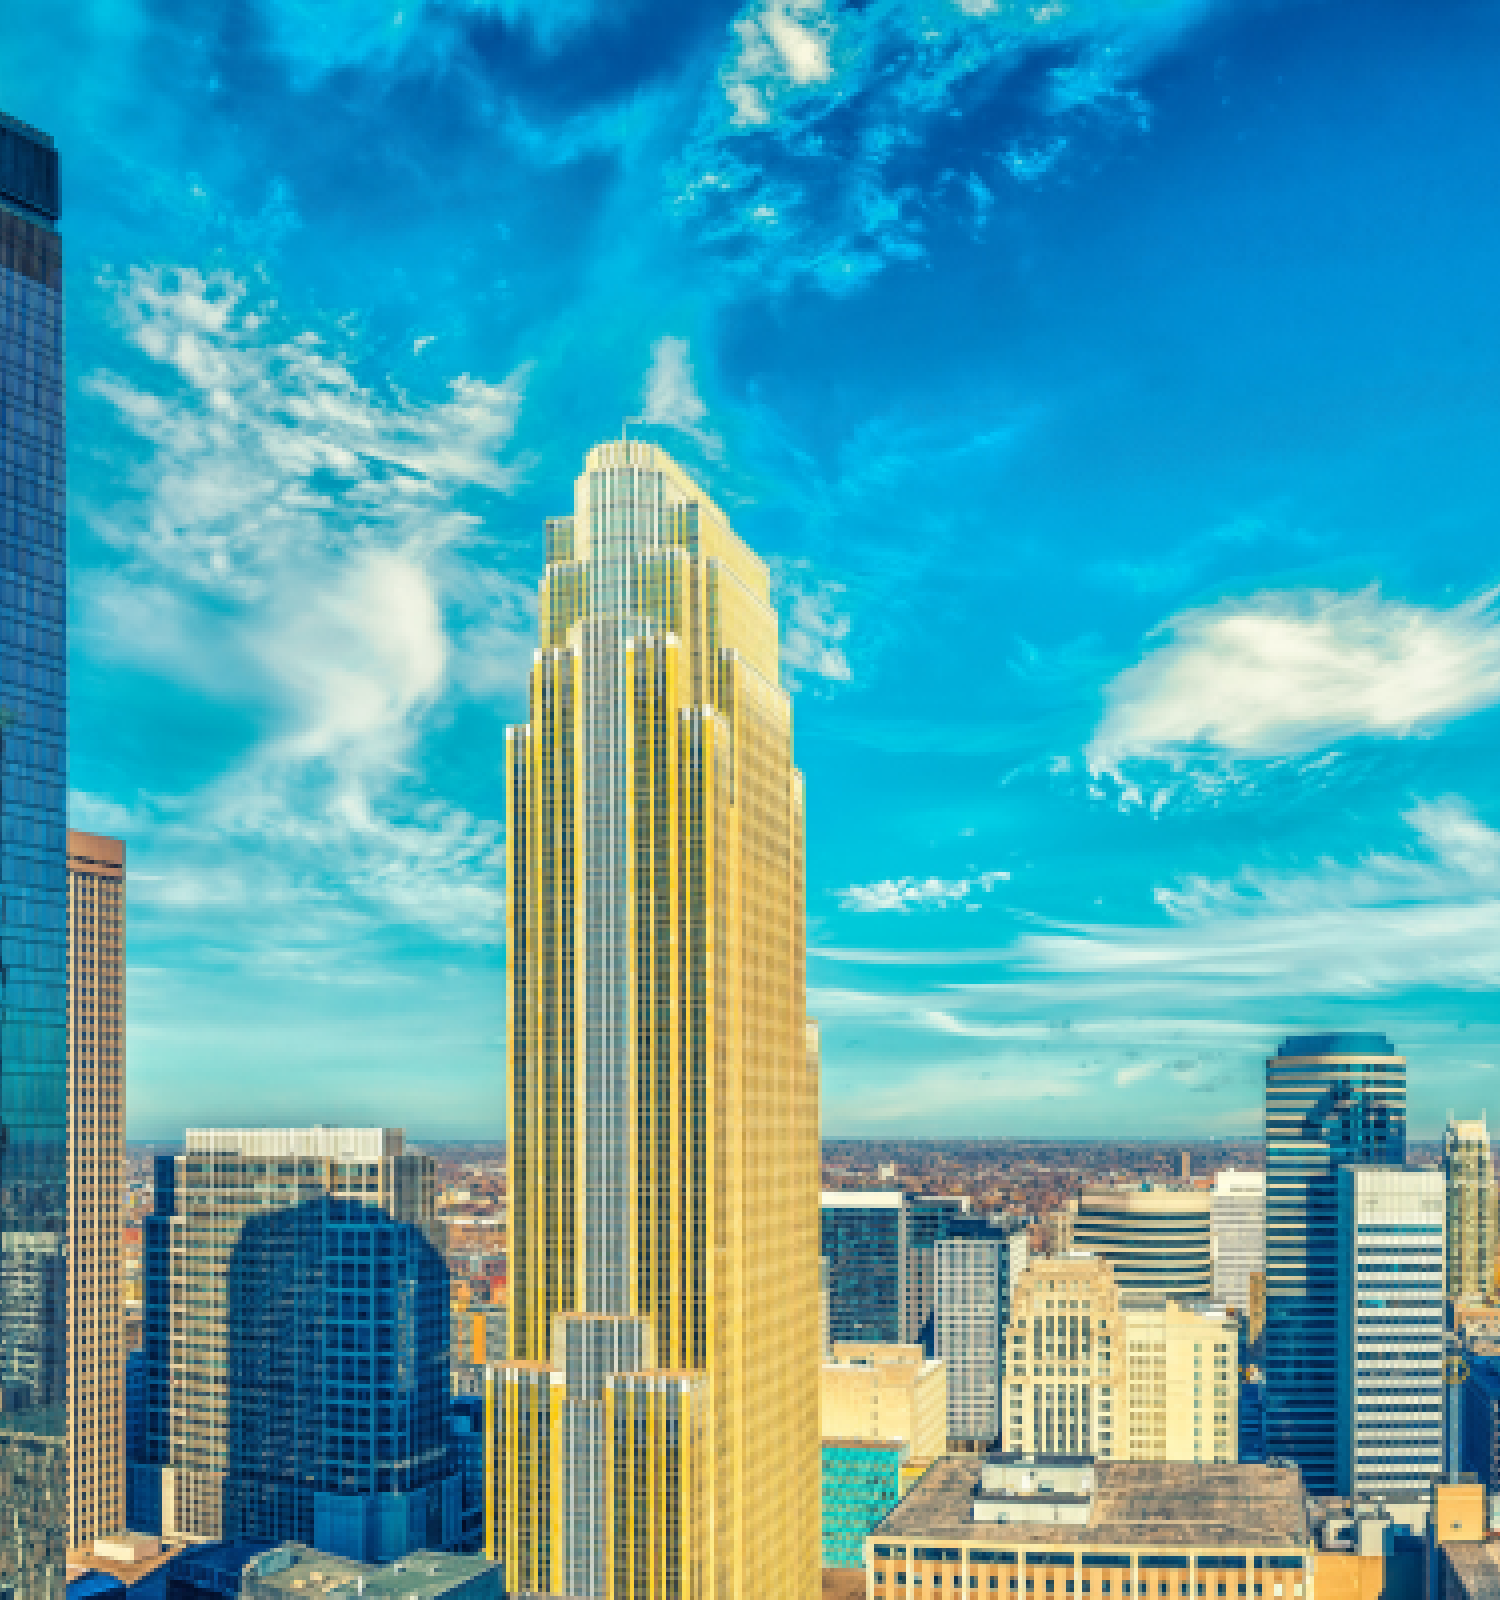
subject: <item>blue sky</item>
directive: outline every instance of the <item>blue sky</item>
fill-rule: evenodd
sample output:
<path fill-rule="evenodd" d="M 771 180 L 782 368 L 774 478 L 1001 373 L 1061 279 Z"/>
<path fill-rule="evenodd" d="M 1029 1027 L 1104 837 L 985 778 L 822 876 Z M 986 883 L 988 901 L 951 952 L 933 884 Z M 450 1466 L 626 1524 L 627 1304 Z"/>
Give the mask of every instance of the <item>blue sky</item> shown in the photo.
<path fill-rule="evenodd" d="M 1414 1128 L 1487 1107 L 1500 1064 L 1500 597 L 1499 6 L 1461 0 L 1209 4 L 1207 0 L 669 0 L 11 1 L 0 24 L 0 107 L 53 132 L 62 148 L 70 276 L 73 820 L 130 842 L 130 1133 L 169 1137 L 187 1122 L 386 1120 L 432 1136 L 503 1130 L 503 727 L 521 714 L 545 515 L 566 509 L 582 452 L 632 414 L 704 478 L 775 572 L 810 808 L 810 1006 L 825 1026 L 824 1127 L 831 1134 L 1254 1133 L 1261 1059 L 1288 1030 L 1384 1028 L 1410 1056 Z"/>

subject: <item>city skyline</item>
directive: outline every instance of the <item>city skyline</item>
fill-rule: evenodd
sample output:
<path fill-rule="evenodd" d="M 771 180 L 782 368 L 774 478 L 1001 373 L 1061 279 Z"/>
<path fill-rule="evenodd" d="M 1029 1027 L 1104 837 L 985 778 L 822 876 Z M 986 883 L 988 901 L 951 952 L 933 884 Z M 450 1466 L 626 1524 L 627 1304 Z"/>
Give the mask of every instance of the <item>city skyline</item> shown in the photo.
<path fill-rule="evenodd" d="M 1500 817 L 1485 777 L 1500 698 L 1491 389 L 1500 236 L 1482 154 L 1500 133 L 1482 66 L 1500 39 L 1492 9 L 1444 4 L 1441 28 L 1397 5 L 1161 6 L 943 7 L 918 49 L 920 7 L 784 0 L 725 7 L 436 6 L 312 15 L 291 0 L 257 0 L 211 21 L 147 0 L 107 0 L 68 20 L 20 0 L 0 56 L 0 107 L 47 130 L 64 154 L 68 250 L 73 825 L 128 841 L 132 864 L 129 1132 L 174 1138 L 184 1125 L 376 1120 L 422 1137 L 504 1133 L 503 728 L 523 714 L 542 520 L 581 451 L 622 424 L 679 455 L 770 563 L 809 789 L 809 1008 L 823 1023 L 825 1134 L 1256 1132 L 1264 1061 L 1289 1033 L 1382 1031 L 1408 1059 L 1412 1134 L 1485 1110 L 1500 1051 L 1490 1000 L 1500 980 Z"/>

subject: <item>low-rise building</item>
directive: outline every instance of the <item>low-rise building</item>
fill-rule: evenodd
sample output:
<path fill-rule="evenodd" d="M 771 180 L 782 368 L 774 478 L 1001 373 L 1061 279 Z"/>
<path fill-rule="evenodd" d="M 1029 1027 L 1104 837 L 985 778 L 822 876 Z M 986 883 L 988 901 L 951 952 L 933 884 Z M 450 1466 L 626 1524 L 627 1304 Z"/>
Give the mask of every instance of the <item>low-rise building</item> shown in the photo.
<path fill-rule="evenodd" d="M 833 1360 L 823 1366 L 821 1387 L 822 1435 L 826 1439 L 903 1441 L 913 1459 L 931 1458 L 944 1452 L 947 1427 L 946 1373 L 942 1361 L 926 1358 L 920 1346 L 852 1343 L 834 1343 Z"/>
<path fill-rule="evenodd" d="M 954 1455 L 937 1462 L 864 1542 L 869 1595 L 882 1600 L 945 1588 L 1012 1600 L 1238 1600 L 1313 1600 L 1314 1548 L 1300 1474 L 1291 1466 L 1116 1461 L 997 1454 L 985 1460 Z"/>
<path fill-rule="evenodd" d="M 501 1568 L 477 1555 L 420 1550 L 387 1565 L 364 1564 L 290 1542 L 270 1549 L 242 1540 L 197 1546 L 172 1563 L 166 1579 L 166 1600 L 298 1600 L 309 1595 L 362 1597 L 366 1600 L 504 1600 Z"/>
<path fill-rule="evenodd" d="M 903 1495 L 902 1471 L 908 1447 L 900 1440 L 825 1438 L 822 1443 L 822 1564 L 825 1569 L 858 1569 L 863 1565 L 864 1538 L 895 1507 Z"/>

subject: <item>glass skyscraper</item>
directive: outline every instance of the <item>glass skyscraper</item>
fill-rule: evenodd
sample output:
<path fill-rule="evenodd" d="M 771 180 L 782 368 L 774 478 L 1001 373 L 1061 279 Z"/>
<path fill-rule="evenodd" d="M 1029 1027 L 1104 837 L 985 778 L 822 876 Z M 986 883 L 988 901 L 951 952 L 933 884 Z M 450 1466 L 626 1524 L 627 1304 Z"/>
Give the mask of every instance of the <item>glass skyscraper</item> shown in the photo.
<path fill-rule="evenodd" d="M 490 1550 L 513 1589 L 650 1600 L 813 1600 L 819 1589 L 818 1052 L 805 1009 L 803 789 L 793 762 L 791 701 L 779 681 L 778 631 L 768 572 L 698 482 L 655 445 L 622 439 L 595 446 L 575 482 L 572 515 L 550 519 L 527 723 L 508 732 L 508 1138 L 511 1227 L 509 1356 L 489 1369 Z"/>
<path fill-rule="evenodd" d="M 67 1179 L 67 975 L 64 349 L 58 163 L 52 139 L 0 113 L 0 641 L 0 896 L 4 909 L 0 947 L 0 1412 L 0 1600 L 51 1600 L 64 1594 L 68 1511 L 66 1379 Z"/>
<path fill-rule="evenodd" d="M 820 1251 L 827 1264 L 830 1341 L 892 1344 L 903 1342 L 908 1268 L 908 1207 L 902 1191 L 827 1191 L 822 1194 L 820 1213 Z"/>
<path fill-rule="evenodd" d="M 1406 1155 L 1406 1062 L 1382 1034 L 1337 1033 L 1288 1038 L 1267 1063 L 1265 1111 L 1266 1173 L 1266 1454 L 1289 1458 L 1300 1467 L 1309 1491 L 1322 1495 L 1338 1492 L 1339 1169 L 1350 1165 L 1402 1166 Z"/>

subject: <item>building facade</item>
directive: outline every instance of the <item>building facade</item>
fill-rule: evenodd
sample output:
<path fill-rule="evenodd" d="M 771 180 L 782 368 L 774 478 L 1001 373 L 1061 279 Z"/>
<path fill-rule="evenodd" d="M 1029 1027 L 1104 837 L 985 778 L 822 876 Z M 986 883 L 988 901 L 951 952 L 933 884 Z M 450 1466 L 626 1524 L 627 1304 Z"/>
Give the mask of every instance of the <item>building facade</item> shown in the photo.
<path fill-rule="evenodd" d="M 1446 1295 L 1456 1301 L 1480 1301 L 1495 1289 L 1497 1236 L 1497 1202 L 1492 1151 L 1484 1115 L 1476 1119 L 1449 1119 L 1444 1133 L 1443 1166 L 1446 1182 Z"/>
<path fill-rule="evenodd" d="M 821 1425 L 823 1438 L 899 1441 L 908 1446 L 908 1460 L 929 1460 L 945 1452 L 948 1437 L 947 1378 L 943 1362 L 927 1357 L 919 1345 L 840 1344 L 833 1347 L 832 1359 L 823 1365 L 821 1381 Z"/>
<path fill-rule="evenodd" d="M 1338 1492 L 1338 1171 L 1346 1165 L 1404 1165 L 1406 1154 L 1406 1064 L 1383 1035 L 1350 1033 L 1291 1037 L 1266 1066 L 1266 1322 L 1264 1338 L 1267 1454 L 1295 1461 L 1315 1495 Z"/>
<path fill-rule="evenodd" d="M 0 1484 L 0 1593 L 49 1600 L 64 1594 L 67 1534 L 67 1025 L 65 372 L 58 157 L 51 138 L 0 113 L 0 635 L 0 893 L 6 908 L 0 953 L 4 1022 L 0 1053 Z"/>
<path fill-rule="evenodd" d="M 1029 1262 L 1026 1230 L 970 1223 L 954 1236 L 940 1238 L 933 1246 L 935 1351 L 947 1372 L 947 1429 L 950 1448 L 986 1449 L 1002 1436 L 1007 1331 L 1014 1287 Z"/>
<path fill-rule="evenodd" d="M 69 1259 L 68 1286 L 69 1546 L 75 1550 L 125 1528 L 125 1462 L 124 1363 L 121 1279 L 122 1198 L 125 1178 L 125 848 L 121 841 L 69 830 L 68 839 L 69 937 Z"/>
<path fill-rule="evenodd" d="M 592 1596 L 812 1599 L 819 1587 L 818 1066 L 816 1031 L 805 1016 L 803 805 L 767 571 L 692 477 L 654 445 L 624 439 L 591 449 L 575 486 L 573 516 L 550 519 L 527 723 L 508 732 L 508 1119 L 511 1217 L 510 1360 L 489 1370 L 491 1499 L 487 1544 L 514 1589 Z"/>
<path fill-rule="evenodd" d="M 826 1569 L 860 1569 L 863 1564 L 865 1538 L 902 1498 L 902 1465 L 908 1449 L 902 1442 L 886 1439 L 849 1439 L 825 1437 L 822 1443 L 822 1566 Z"/>
<path fill-rule="evenodd" d="M 883 1191 L 823 1191 L 820 1206 L 820 1256 L 827 1264 L 829 1308 L 829 1340 L 892 1345 L 919 1341 L 905 1337 L 909 1326 L 907 1276 L 910 1260 L 907 1198 L 900 1190 Z"/>
<path fill-rule="evenodd" d="M 450 1461 L 448 1276 L 434 1215 L 432 1158 L 406 1150 L 400 1130 L 321 1128 L 187 1131 L 185 1154 L 158 1164 L 158 1192 L 147 1254 L 146 1325 L 147 1453 L 157 1459 L 131 1470 L 156 1474 L 159 1530 L 167 1539 L 296 1541 L 357 1561 L 392 1561 L 412 1550 L 457 1544 L 461 1526 L 461 1469 Z M 145 1512 L 153 1494 L 133 1482 L 133 1497 Z"/>
<path fill-rule="evenodd" d="M 1212 1292 L 1212 1257 L 1209 1196 L 1204 1191 L 1165 1189 L 1145 1185 L 1084 1190 L 1068 1208 L 1069 1248 L 1094 1254 L 1110 1264 L 1120 1291 L 1207 1301 Z"/>
<path fill-rule="evenodd" d="M 954 1225 L 974 1221 L 968 1196 L 911 1194 L 906 1197 L 906 1261 L 903 1298 L 903 1342 L 922 1344 L 929 1354 L 935 1353 L 935 1243 L 949 1235 Z"/>
<path fill-rule="evenodd" d="M 1015 1286 L 1009 1332 L 1004 1451 L 1017 1455 L 1094 1457 L 1100 1460 L 1236 1462 L 1238 1449 L 1238 1323 L 1221 1310 L 1189 1307 L 1157 1298 L 1122 1295 L 1110 1267 L 1096 1257 L 1079 1253 L 1033 1261 Z"/>
<path fill-rule="evenodd" d="M 1445 1180 L 1441 1170 L 1347 1165 L 1339 1173 L 1339 1240 L 1337 1286 L 1339 1300 L 1338 1381 L 1339 1493 L 1351 1496 L 1397 1499 L 1426 1495 L 1433 1479 L 1445 1471 Z"/>
<path fill-rule="evenodd" d="M 1251 1279 L 1264 1272 L 1265 1208 L 1265 1173 L 1222 1168 L 1216 1175 L 1209 1199 L 1210 1236 L 1212 1259 L 1212 1300 L 1247 1315 L 1251 1305 Z"/>

